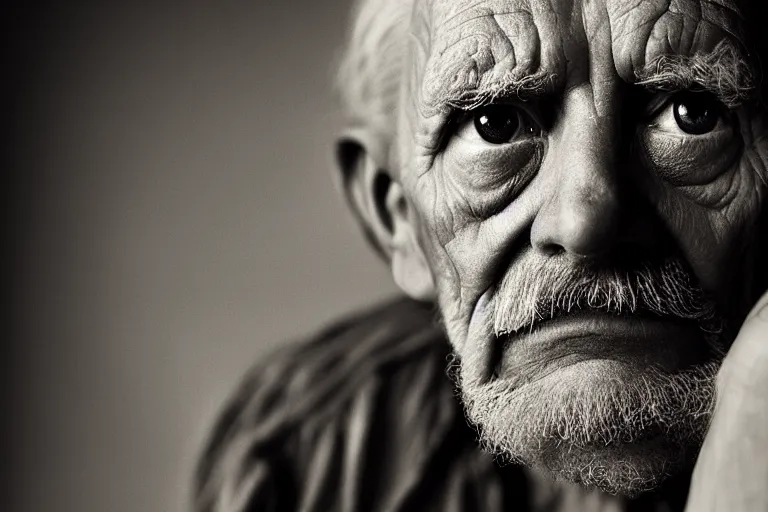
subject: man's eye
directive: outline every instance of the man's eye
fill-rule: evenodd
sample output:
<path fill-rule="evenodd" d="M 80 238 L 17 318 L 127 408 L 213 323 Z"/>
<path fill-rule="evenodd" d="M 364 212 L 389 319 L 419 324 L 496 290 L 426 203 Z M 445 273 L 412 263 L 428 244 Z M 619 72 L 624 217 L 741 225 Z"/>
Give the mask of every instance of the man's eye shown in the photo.
<path fill-rule="evenodd" d="M 712 132 L 721 127 L 727 113 L 726 108 L 712 94 L 700 92 L 683 92 L 672 97 L 667 107 L 657 118 L 657 126 L 667 131 L 675 133 L 680 131 L 692 135 L 702 135 Z"/>
<path fill-rule="evenodd" d="M 660 98 L 655 117 L 639 131 L 646 164 L 663 179 L 676 186 L 705 184 L 711 181 L 731 167 L 741 148 L 738 126 L 738 113 L 729 110 L 713 95 L 703 92 L 681 92 L 665 98 Z"/>
<path fill-rule="evenodd" d="M 459 136 L 466 139 L 476 139 L 478 135 L 485 141 L 492 144 L 504 144 L 520 138 L 534 135 L 537 131 L 536 123 L 526 111 L 518 107 L 510 105 L 489 105 L 470 113 L 472 123 L 470 124 L 468 119 L 461 125 L 458 131 Z"/>

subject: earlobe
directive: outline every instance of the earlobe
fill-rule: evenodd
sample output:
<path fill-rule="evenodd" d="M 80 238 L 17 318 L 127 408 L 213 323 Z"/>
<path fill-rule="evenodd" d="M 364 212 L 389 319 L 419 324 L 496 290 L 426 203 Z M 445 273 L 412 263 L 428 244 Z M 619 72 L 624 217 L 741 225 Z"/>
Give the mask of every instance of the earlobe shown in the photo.
<path fill-rule="evenodd" d="M 390 250 L 391 258 L 391 270 L 396 283 L 402 291 L 415 300 L 424 301 L 432 301 L 435 297 L 435 290 L 433 277 L 425 255 L 418 241 L 416 230 L 415 221 L 409 213 L 409 208 L 399 183 L 392 183 L 387 195 L 387 209 L 391 215 L 393 227 L 392 245 Z"/>

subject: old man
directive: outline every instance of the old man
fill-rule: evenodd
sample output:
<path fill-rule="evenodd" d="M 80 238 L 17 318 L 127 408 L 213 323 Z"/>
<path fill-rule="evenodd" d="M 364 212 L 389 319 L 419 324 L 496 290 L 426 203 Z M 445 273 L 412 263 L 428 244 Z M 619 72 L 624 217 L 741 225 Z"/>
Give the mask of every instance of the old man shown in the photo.
<path fill-rule="evenodd" d="M 395 281 L 408 298 L 356 315 L 254 368 L 221 418 L 200 466 L 196 499 L 198 511 L 300 510 L 304 511 L 707 510 L 768 510 L 768 308 L 765 241 L 768 137 L 761 85 L 759 1 L 731 0 L 365 0 L 357 3 L 338 81 L 349 126 L 338 142 L 339 177 L 348 203 L 370 241 L 388 262 Z"/>

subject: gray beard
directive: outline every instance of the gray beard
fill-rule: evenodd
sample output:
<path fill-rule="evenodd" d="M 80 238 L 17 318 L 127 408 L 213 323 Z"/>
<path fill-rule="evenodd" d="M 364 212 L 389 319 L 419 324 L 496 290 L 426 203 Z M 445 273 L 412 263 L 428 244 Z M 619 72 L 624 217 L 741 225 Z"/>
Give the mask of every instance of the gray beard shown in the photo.
<path fill-rule="evenodd" d="M 468 419 L 476 425 L 483 447 L 505 460 L 543 468 L 566 479 L 611 493 L 632 496 L 655 487 L 691 460 L 703 440 L 714 405 L 717 373 L 724 353 L 723 324 L 714 304 L 694 283 L 694 279 L 681 261 L 671 258 L 657 263 L 633 265 L 620 269 L 578 267 L 553 257 L 542 262 L 525 253 L 503 278 L 493 298 L 493 322 L 498 344 L 505 336 L 524 333 L 540 322 L 584 308 L 609 314 L 647 314 L 696 322 L 712 357 L 708 362 L 672 373 L 658 368 L 614 361 L 588 361 L 569 366 L 533 381 L 519 380 L 514 376 L 494 376 L 488 383 L 465 378 L 460 368 L 456 375 Z"/>
<path fill-rule="evenodd" d="M 702 441 L 707 429 L 715 398 L 715 379 L 720 363 L 713 362 L 672 375 L 653 369 L 644 370 L 628 369 L 621 379 L 596 375 L 585 378 L 578 367 L 561 370 L 543 379 L 517 387 L 504 380 L 494 380 L 488 383 L 466 382 L 458 382 L 467 417 L 476 426 L 483 447 L 506 462 L 513 462 L 541 468 L 567 480 L 615 494 L 633 496 L 655 487 L 690 462 Z"/>

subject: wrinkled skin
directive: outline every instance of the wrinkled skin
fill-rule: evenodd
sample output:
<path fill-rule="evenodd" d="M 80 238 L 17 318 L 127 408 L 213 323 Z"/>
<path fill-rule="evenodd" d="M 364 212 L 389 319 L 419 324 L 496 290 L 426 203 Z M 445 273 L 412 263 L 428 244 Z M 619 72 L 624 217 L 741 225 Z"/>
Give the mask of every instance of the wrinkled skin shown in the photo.
<path fill-rule="evenodd" d="M 418 242 L 429 263 L 448 337 L 472 376 L 488 376 L 494 367 L 493 336 L 480 298 L 494 291 L 506 270 L 522 257 L 540 259 L 556 257 L 575 262 L 605 258 L 625 250 L 657 250 L 661 240 L 667 240 L 690 266 L 700 286 L 714 297 L 730 324 L 737 329 L 759 294 L 749 277 L 757 257 L 747 246 L 763 206 L 768 162 L 768 144 L 763 110 L 732 105 L 732 119 L 709 134 L 691 135 L 678 130 L 668 106 L 656 108 L 650 117 L 634 108 L 640 87 L 634 84 L 647 65 L 663 55 L 687 57 L 709 54 L 720 42 L 743 54 L 744 35 L 737 3 L 729 1 L 661 0 L 608 1 L 433 0 L 420 2 L 415 9 L 395 150 L 402 185 L 418 231 Z M 541 134 L 493 146 L 479 138 L 470 121 L 455 122 L 455 111 L 474 106 L 473 90 L 530 76 L 538 95 L 544 88 L 553 111 Z M 522 106 L 535 111 L 536 97 Z"/>

